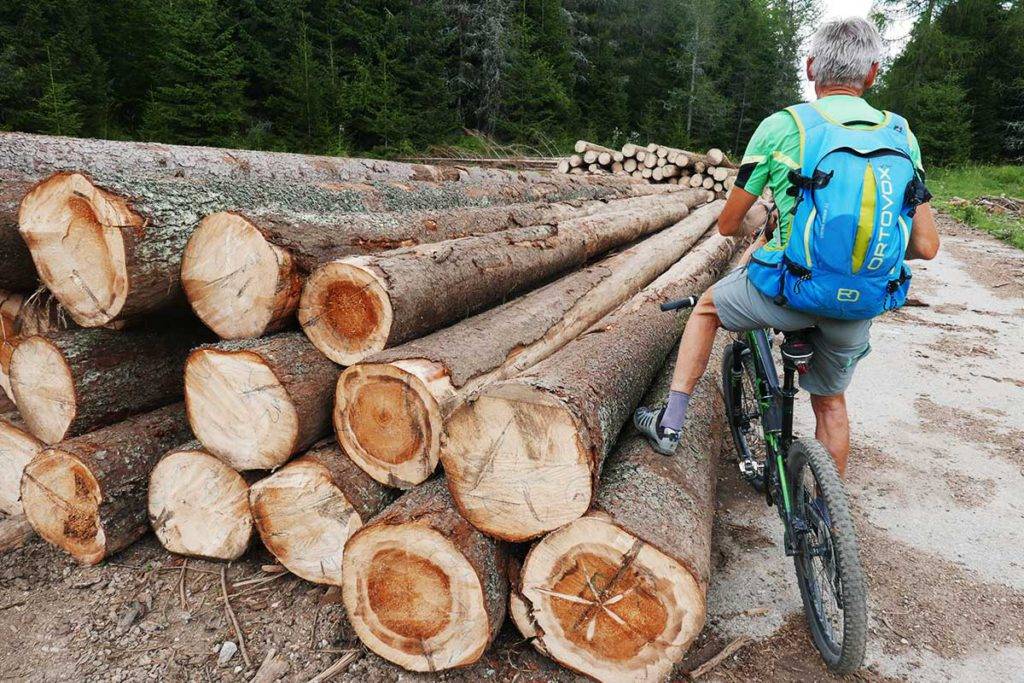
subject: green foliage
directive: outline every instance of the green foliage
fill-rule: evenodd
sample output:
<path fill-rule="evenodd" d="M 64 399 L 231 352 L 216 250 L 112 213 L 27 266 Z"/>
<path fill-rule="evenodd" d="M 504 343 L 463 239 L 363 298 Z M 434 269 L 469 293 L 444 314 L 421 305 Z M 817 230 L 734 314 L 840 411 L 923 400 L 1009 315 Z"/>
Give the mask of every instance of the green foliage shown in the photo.
<path fill-rule="evenodd" d="M 502 143 L 521 143 L 544 151 L 565 150 L 580 136 L 614 146 L 628 140 L 697 147 L 720 146 L 738 153 L 761 118 L 799 99 L 798 45 L 814 23 L 815 0 L 660 0 L 643 4 L 628 0 L 5 0 L 0 13 L 0 128 L 53 133 L 327 153 L 406 154 L 438 145 L 479 145 L 465 130 L 479 130 Z"/>
<path fill-rule="evenodd" d="M 929 175 L 928 185 L 935 197 L 933 201 L 936 207 L 964 222 L 984 230 L 1019 248 L 1024 249 L 1024 219 L 1010 214 L 991 213 L 972 203 L 950 202 L 955 198 L 971 201 L 983 196 L 1006 196 L 1021 198 L 1024 193 L 1024 165 L 962 165 L 937 169 Z"/>
<path fill-rule="evenodd" d="M 926 163 L 955 163 L 969 158 L 980 160 L 1024 158 L 1024 79 L 1021 75 L 1024 62 L 1024 3 L 998 0 L 889 0 L 882 5 L 897 14 L 916 16 L 917 20 L 905 49 L 883 73 L 881 86 L 874 95 L 879 105 L 898 112 L 907 117 L 920 141 Z"/>

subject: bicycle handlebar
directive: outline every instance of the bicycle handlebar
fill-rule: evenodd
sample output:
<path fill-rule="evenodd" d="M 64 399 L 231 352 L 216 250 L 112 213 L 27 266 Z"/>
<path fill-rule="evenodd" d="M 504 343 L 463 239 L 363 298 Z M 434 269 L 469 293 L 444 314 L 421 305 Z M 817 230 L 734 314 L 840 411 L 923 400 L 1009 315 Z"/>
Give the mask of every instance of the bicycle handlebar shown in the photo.
<path fill-rule="evenodd" d="M 698 298 L 694 296 L 690 296 L 685 298 L 677 300 L 665 302 L 660 305 L 661 311 L 669 311 L 695 307 Z"/>

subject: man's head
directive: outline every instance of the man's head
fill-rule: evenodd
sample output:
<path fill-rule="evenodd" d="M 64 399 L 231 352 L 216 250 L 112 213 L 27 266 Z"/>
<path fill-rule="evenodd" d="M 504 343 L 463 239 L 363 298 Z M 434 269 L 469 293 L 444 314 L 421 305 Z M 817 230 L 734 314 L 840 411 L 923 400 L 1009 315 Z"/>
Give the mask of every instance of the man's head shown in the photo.
<path fill-rule="evenodd" d="M 816 92 L 820 97 L 824 91 L 840 88 L 860 94 L 867 90 L 874 82 L 882 55 L 882 40 L 876 28 L 864 18 L 853 17 L 826 23 L 812 36 L 811 47 L 806 66 L 808 79 L 814 82 Z"/>

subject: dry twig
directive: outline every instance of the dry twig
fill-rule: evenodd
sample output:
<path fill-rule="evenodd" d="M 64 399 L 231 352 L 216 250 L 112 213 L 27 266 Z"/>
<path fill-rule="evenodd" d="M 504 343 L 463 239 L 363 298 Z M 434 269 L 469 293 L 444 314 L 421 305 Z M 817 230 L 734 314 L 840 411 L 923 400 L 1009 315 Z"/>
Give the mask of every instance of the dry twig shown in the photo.
<path fill-rule="evenodd" d="M 226 571 L 226 566 L 221 566 L 220 580 L 225 612 L 229 619 L 233 627 L 246 668 L 250 668 L 252 664 L 246 648 L 243 632 L 236 617 L 231 605 L 227 590 Z"/>
<path fill-rule="evenodd" d="M 733 655 L 749 643 L 751 640 L 750 636 L 742 635 L 731 642 L 716 655 L 700 666 L 690 672 L 688 677 L 692 680 L 695 680 L 711 671 L 717 667 L 724 661 Z"/>

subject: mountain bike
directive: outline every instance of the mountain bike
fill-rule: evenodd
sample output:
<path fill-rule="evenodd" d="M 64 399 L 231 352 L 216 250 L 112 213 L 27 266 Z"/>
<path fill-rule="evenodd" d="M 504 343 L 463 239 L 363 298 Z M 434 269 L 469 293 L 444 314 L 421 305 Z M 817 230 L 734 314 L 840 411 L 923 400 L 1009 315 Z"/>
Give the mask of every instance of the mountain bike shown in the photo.
<path fill-rule="evenodd" d="M 794 401 L 798 393 L 794 377 L 807 371 L 813 356 L 813 348 L 806 340 L 806 330 L 786 333 L 780 349 L 784 374 L 781 383 L 772 352 L 774 334 L 768 329 L 748 332 L 731 341 L 722 359 L 722 385 L 727 422 L 736 448 L 741 476 L 764 497 L 768 506 L 775 506 L 783 524 L 785 555 L 792 557 L 805 613 L 813 641 L 829 670 L 840 675 L 854 672 L 863 662 L 867 638 L 866 583 L 859 559 L 858 544 L 844 486 L 830 453 L 814 438 L 793 438 Z M 694 306 L 695 297 L 661 304 L 664 311 Z"/>

